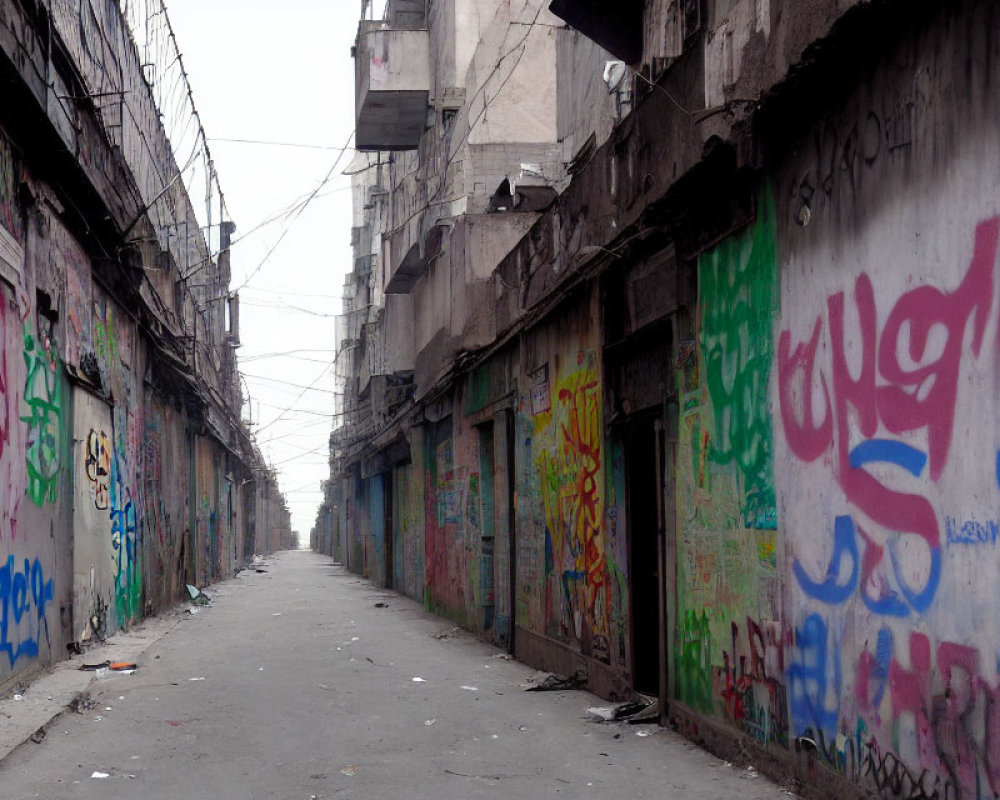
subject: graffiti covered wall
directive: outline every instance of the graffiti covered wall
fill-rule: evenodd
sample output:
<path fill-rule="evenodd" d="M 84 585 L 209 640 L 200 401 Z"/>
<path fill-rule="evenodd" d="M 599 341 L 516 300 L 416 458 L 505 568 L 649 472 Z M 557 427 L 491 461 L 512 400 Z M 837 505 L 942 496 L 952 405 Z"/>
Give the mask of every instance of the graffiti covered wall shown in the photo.
<path fill-rule="evenodd" d="M 783 682 L 779 575 L 777 554 L 779 539 L 775 494 L 769 388 L 772 359 L 772 329 L 778 309 L 775 245 L 775 212 L 769 190 L 759 196 L 756 222 L 699 257 L 697 330 L 681 342 L 677 373 L 680 408 L 677 472 L 678 632 L 675 659 L 675 692 L 682 701 L 705 713 L 721 716 L 762 742 L 785 742 L 787 720 Z"/>
<path fill-rule="evenodd" d="M 786 584 L 790 608 L 787 670 L 790 736 L 812 739 L 828 766 L 889 796 L 979 798 L 1000 794 L 1000 625 L 997 618 L 1000 508 L 1000 430 L 997 413 L 1000 382 L 1000 202 L 997 64 L 977 57 L 1000 48 L 1000 20 L 968 3 L 963 11 L 905 42 L 892 60 L 810 133 L 779 175 L 783 191 L 779 210 L 782 310 L 775 351 L 776 469 L 780 517 L 787 544 Z"/>
<path fill-rule="evenodd" d="M 525 348 L 516 427 L 517 556 L 516 619 L 519 626 L 569 645 L 571 649 L 607 663 L 611 662 L 613 632 L 627 613 L 610 578 L 621 567 L 613 563 L 616 551 L 608 546 L 609 512 L 609 465 L 605 430 L 598 294 L 594 289 L 583 303 L 534 331 Z"/>
<path fill-rule="evenodd" d="M 397 467 L 394 472 L 395 484 L 393 495 L 396 503 L 397 546 L 393 549 L 396 557 L 396 588 L 417 601 L 423 601 L 424 573 L 424 508 L 424 451 L 423 428 L 415 427 L 409 430 L 410 448 L 410 464 Z"/>
<path fill-rule="evenodd" d="M 86 306 L 79 296 L 67 302 L 73 345 L 67 348 L 85 367 L 90 386 L 73 390 L 75 518 L 74 527 L 74 634 L 79 638 L 90 638 L 98 630 L 103 635 L 127 625 L 142 614 L 141 515 L 138 488 L 142 465 L 143 393 L 136 376 L 141 374 L 135 344 L 136 330 L 133 322 L 101 291 L 94 288 L 89 308 L 89 325 L 80 322 Z M 78 266 L 72 258 L 66 266 L 67 297 L 82 287 Z"/>
<path fill-rule="evenodd" d="M 28 493 L 34 479 L 29 442 L 30 428 L 25 419 L 40 422 L 31 441 L 39 457 L 44 443 L 48 459 L 60 459 L 64 442 L 61 435 L 60 418 L 46 417 L 42 407 L 25 402 L 25 396 L 32 396 L 29 381 L 31 357 L 35 353 L 31 322 L 22 321 L 22 308 L 10 287 L 0 280 L 0 489 L 0 640 L 0 680 L 26 668 L 37 660 L 47 663 L 62 641 L 57 601 L 54 546 L 46 526 L 37 528 L 33 523 L 51 521 L 56 514 L 54 493 L 42 492 L 41 499 L 52 498 L 48 508 L 25 513 L 36 497 Z M 61 376 L 45 381 L 52 375 L 44 366 L 36 374 L 47 391 L 61 384 Z M 44 428 L 53 438 L 44 441 L 39 428 Z M 49 428 L 40 424 L 43 418 L 52 423 Z M 30 311 L 25 307 L 24 316 L 30 318 Z M 47 469 L 50 461 L 41 464 Z"/>
<path fill-rule="evenodd" d="M 471 605 L 470 567 L 472 559 L 467 547 L 463 499 L 467 491 L 472 462 L 467 451 L 468 435 L 461 427 L 455 426 L 453 416 L 449 415 L 431 427 L 425 441 L 425 579 L 424 601 L 428 608 L 469 627 L 475 627 L 475 616 L 470 613 Z"/>

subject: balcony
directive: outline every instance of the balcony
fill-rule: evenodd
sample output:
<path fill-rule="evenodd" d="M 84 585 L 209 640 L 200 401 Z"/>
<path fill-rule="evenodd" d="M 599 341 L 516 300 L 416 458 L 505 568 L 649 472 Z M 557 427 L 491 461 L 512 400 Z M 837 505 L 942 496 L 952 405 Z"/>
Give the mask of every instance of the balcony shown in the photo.
<path fill-rule="evenodd" d="M 389 280 L 384 290 L 386 294 L 405 294 L 410 292 L 418 279 L 424 274 L 428 265 L 441 255 L 445 226 L 437 224 L 429 224 L 429 216 L 425 212 L 412 220 L 410 225 L 405 225 L 389 236 L 390 267 Z"/>
<path fill-rule="evenodd" d="M 355 145 L 358 150 L 404 150 L 416 148 L 426 125 L 430 79 L 429 38 L 427 29 L 389 28 L 386 22 L 366 20 L 361 22 L 355 54 L 356 84 L 356 124 Z"/>

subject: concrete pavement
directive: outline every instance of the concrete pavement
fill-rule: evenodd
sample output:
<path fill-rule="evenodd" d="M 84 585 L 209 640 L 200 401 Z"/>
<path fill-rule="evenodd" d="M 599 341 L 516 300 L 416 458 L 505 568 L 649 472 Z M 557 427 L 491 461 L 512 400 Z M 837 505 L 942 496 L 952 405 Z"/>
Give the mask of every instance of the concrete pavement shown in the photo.
<path fill-rule="evenodd" d="M 108 653 L 108 658 L 136 660 L 140 666 L 134 675 L 86 676 L 92 705 L 78 713 L 69 710 L 51 721 L 41 742 L 27 741 L 0 763 L 0 798 L 143 798 L 147 800 L 302 800 L 334 798 L 432 798 L 436 800 L 507 797 L 758 798 L 786 798 L 790 795 L 754 771 L 727 765 L 660 727 L 589 722 L 585 709 L 606 703 L 584 691 L 527 693 L 523 690 L 543 676 L 427 612 L 417 603 L 377 588 L 315 554 L 301 551 L 272 556 L 266 574 L 247 572 L 212 589 L 213 603 L 195 616 L 175 615 L 152 623 L 141 654 Z M 27 689 L 24 700 L 0 703 L 0 716 L 36 697 L 55 697 L 38 682 Z M 0 741 L 15 734 L 0 727 Z"/>

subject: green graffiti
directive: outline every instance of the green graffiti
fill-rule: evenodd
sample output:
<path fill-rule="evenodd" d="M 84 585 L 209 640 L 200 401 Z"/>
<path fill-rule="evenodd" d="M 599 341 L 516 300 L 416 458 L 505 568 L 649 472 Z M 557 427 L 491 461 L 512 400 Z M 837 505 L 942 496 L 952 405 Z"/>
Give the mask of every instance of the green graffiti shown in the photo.
<path fill-rule="evenodd" d="M 113 313 L 110 308 L 102 311 L 99 305 L 95 303 L 94 308 L 94 315 L 93 334 L 95 354 L 108 375 L 119 358 L 116 326 Z"/>
<path fill-rule="evenodd" d="M 676 658 L 678 678 L 677 694 L 680 700 L 695 709 L 708 713 L 713 711 L 711 660 L 712 643 L 709 622 L 704 609 L 700 616 L 693 610 L 688 610 L 684 616 L 680 626 L 681 639 Z"/>
<path fill-rule="evenodd" d="M 746 527 L 774 530 L 777 526 L 773 468 L 773 440 L 768 397 L 771 364 L 773 360 L 772 324 L 778 312 L 777 289 L 775 211 L 769 190 L 760 196 L 758 218 L 749 229 L 725 241 L 699 258 L 700 338 L 706 384 L 711 402 L 715 428 L 709 455 L 713 461 L 723 464 L 735 463 L 743 475 L 744 488 L 743 518 Z"/>
<path fill-rule="evenodd" d="M 57 484 L 60 467 L 62 400 L 62 392 L 58 357 L 47 339 L 42 347 L 25 324 L 24 341 L 24 359 L 27 370 L 25 383 L 24 400 L 28 413 L 20 419 L 28 425 L 28 435 L 26 451 L 26 469 L 27 473 L 26 494 L 36 505 L 41 506 L 46 502 L 55 502 L 57 495 Z"/>

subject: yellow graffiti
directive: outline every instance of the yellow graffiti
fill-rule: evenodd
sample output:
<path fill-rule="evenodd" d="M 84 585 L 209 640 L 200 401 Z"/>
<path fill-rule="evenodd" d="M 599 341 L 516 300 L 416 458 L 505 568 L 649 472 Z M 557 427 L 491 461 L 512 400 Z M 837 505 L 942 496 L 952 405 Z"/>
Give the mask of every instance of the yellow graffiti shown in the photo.
<path fill-rule="evenodd" d="M 600 384 L 597 371 L 590 357 L 584 366 L 558 383 L 552 410 L 556 441 L 554 447 L 541 449 L 538 465 L 542 481 L 542 493 L 546 524 L 551 541 L 552 569 L 560 577 L 567 612 L 572 615 L 575 632 L 579 638 L 584 611 L 594 634 L 609 635 L 604 528 L 604 493 L 601 448 L 602 433 Z"/>

